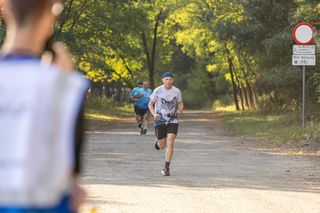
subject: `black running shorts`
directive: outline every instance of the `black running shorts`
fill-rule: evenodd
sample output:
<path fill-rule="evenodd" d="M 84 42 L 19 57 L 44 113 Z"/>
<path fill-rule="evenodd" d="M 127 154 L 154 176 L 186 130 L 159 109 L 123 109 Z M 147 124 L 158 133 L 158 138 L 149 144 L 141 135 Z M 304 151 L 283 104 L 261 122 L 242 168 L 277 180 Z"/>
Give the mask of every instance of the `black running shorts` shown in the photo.
<path fill-rule="evenodd" d="M 137 116 L 138 114 L 138 107 L 136 106 L 134 106 L 134 111 Z"/>
<path fill-rule="evenodd" d="M 176 123 L 171 123 L 167 124 L 163 124 L 155 126 L 155 133 L 158 140 L 159 140 L 163 139 L 167 137 L 167 134 L 173 134 L 177 135 L 178 131 L 178 124 Z"/>
<path fill-rule="evenodd" d="M 143 116 L 147 113 L 149 112 L 148 108 L 144 109 L 137 108 L 137 113 L 135 114 L 142 116 Z"/>

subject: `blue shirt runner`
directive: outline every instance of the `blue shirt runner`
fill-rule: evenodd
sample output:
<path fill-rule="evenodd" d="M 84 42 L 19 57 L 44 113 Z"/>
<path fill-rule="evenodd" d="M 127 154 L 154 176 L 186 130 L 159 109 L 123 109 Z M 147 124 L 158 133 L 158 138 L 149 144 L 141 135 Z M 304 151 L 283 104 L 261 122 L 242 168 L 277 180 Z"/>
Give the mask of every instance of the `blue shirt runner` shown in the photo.
<path fill-rule="evenodd" d="M 148 109 L 148 105 L 150 100 L 150 97 L 152 93 L 152 90 L 150 89 L 141 88 L 137 88 L 132 91 L 132 96 L 135 97 L 139 97 L 139 99 L 135 101 L 134 106 L 135 106 L 140 109 Z"/>

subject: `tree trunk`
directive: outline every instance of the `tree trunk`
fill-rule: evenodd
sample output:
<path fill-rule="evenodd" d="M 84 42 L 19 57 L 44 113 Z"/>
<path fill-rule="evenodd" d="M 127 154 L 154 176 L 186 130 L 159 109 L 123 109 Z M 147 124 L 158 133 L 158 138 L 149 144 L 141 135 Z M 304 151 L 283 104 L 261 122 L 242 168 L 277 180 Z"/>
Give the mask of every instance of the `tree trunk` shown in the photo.
<path fill-rule="evenodd" d="M 249 97 L 251 106 L 254 108 L 256 108 L 257 104 L 256 96 L 254 91 L 252 83 L 251 85 L 249 81 L 250 78 L 248 72 L 244 72 L 246 71 L 244 70 L 243 69 L 246 80 L 244 81 L 246 81 L 246 85 L 248 89 Z M 249 71 L 249 72 L 254 73 L 248 61 L 247 60 L 243 60 L 247 67 Z"/>
<path fill-rule="evenodd" d="M 243 94 L 245 99 L 245 103 L 248 109 L 252 108 L 251 107 L 249 102 L 248 93 L 248 88 L 246 88 L 242 83 L 241 87 L 243 88 Z"/>
<path fill-rule="evenodd" d="M 235 78 L 234 73 L 232 67 L 232 62 L 229 56 L 229 53 L 227 49 L 227 53 L 228 57 L 227 55 L 229 66 L 229 72 L 231 76 L 231 79 L 233 88 L 233 92 L 234 100 L 237 112 L 238 111 L 240 111 L 239 103 L 238 99 L 237 88 L 235 81 Z"/>
<path fill-rule="evenodd" d="M 156 51 L 158 36 L 158 32 L 162 11 L 160 11 L 157 15 L 155 19 L 155 23 L 153 31 L 153 40 L 152 45 L 151 52 L 150 52 L 147 40 L 146 35 L 143 31 L 141 35 L 141 36 L 144 52 L 146 56 L 147 64 L 148 68 L 149 80 L 150 86 L 152 89 L 155 88 L 154 76 L 155 72 L 155 67 Z"/>
<path fill-rule="evenodd" d="M 243 95 L 243 91 L 240 85 L 239 79 L 238 78 L 236 74 L 235 73 L 235 77 L 238 87 L 237 87 L 239 91 L 240 100 L 241 104 L 242 110 L 245 110 L 244 103 Z"/>
<path fill-rule="evenodd" d="M 256 109 L 257 105 L 257 97 L 256 92 L 254 86 L 251 86 L 251 91 L 253 103 Z"/>
<path fill-rule="evenodd" d="M 253 91 L 251 86 L 249 82 L 247 81 L 246 80 L 246 85 L 249 99 L 251 107 L 254 108 L 256 107 L 253 95 Z"/>
<path fill-rule="evenodd" d="M 234 76 L 236 83 L 237 86 L 236 86 L 239 92 L 238 93 L 240 97 L 240 99 L 242 110 L 245 110 L 243 96 L 243 91 L 241 87 L 241 84 L 238 77 L 235 66 L 234 65 L 229 51 L 229 62 L 231 66 L 232 71 L 233 69 Z"/>
<path fill-rule="evenodd" d="M 241 57 L 239 59 L 240 69 L 242 73 L 245 83 L 245 85 L 241 85 L 244 90 L 245 91 L 243 91 L 247 107 L 250 108 L 254 108 L 254 104 L 252 98 L 252 94 L 249 93 L 253 92 L 251 90 L 251 86 L 249 82 L 250 77 L 247 71 L 246 71 L 242 62 L 244 61 L 246 62 L 244 63 L 248 65 L 248 61 L 245 59 Z"/>
<path fill-rule="evenodd" d="M 238 86 L 240 99 L 241 103 L 242 110 L 245 110 L 243 96 L 243 91 L 241 87 L 241 82 L 240 84 L 239 78 L 237 74 L 236 69 L 233 63 L 231 58 L 230 57 L 231 67 L 233 69 L 235 78 Z"/>
<path fill-rule="evenodd" d="M 153 90 L 154 86 L 154 67 L 152 65 L 151 60 L 151 56 L 149 50 L 148 44 L 145 33 L 143 32 L 141 35 L 142 42 L 143 44 L 144 52 L 146 56 L 147 65 L 148 69 L 149 80 L 150 86 Z"/>
<path fill-rule="evenodd" d="M 231 77 L 233 89 L 234 103 L 235 101 L 236 110 L 239 111 L 240 111 L 239 103 L 237 95 L 238 95 L 237 92 L 237 87 L 235 82 L 234 75 L 230 62 L 229 60 L 229 70 Z"/>
<path fill-rule="evenodd" d="M 61 33 L 64 26 L 69 18 L 70 13 L 71 15 L 71 11 L 74 1 L 75 0 L 70 0 L 69 4 L 63 9 L 66 11 L 64 16 L 60 23 L 61 24 L 57 27 L 55 29 L 53 33 L 52 37 L 55 37 L 56 35 Z"/>

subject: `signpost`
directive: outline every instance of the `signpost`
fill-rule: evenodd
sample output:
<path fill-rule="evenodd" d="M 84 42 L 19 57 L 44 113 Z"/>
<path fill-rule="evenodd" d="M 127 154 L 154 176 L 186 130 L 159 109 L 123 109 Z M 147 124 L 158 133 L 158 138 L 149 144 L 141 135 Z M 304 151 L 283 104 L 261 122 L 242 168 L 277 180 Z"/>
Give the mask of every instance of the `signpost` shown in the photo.
<path fill-rule="evenodd" d="M 301 55 L 292 55 L 292 63 L 293 65 L 302 66 L 315 66 L 316 60 L 314 59 L 316 59 L 315 55 L 303 55 L 299 54 Z"/>
<path fill-rule="evenodd" d="M 297 66 L 302 66 L 303 75 L 302 76 L 302 126 L 304 129 L 305 123 L 305 67 L 308 66 L 316 66 L 315 45 L 310 45 L 314 40 L 314 29 L 310 24 L 306 23 L 300 23 L 294 28 L 293 32 L 293 36 L 294 40 L 298 45 L 293 45 L 292 65 Z"/>
<path fill-rule="evenodd" d="M 298 55 L 315 55 L 315 45 L 293 45 L 293 54 Z"/>
<path fill-rule="evenodd" d="M 314 39 L 314 29 L 311 24 L 305 23 L 300 23 L 294 28 L 293 33 L 293 37 L 296 43 L 300 45 L 308 45 L 312 43 Z"/>

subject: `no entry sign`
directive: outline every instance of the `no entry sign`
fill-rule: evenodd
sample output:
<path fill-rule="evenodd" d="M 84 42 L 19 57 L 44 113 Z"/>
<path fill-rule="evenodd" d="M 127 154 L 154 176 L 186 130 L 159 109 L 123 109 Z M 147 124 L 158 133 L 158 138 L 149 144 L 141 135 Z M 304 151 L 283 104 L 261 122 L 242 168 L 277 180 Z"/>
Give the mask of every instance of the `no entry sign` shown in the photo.
<path fill-rule="evenodd" d="M 296 43 L 300 45 L 308 45 L 312 43 L 314 39 L 314 29 L 311 24 L 305 23 L 300 23 L 294 28 L 293 33 L 293 37 Z"/>

